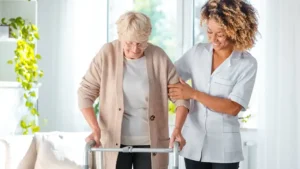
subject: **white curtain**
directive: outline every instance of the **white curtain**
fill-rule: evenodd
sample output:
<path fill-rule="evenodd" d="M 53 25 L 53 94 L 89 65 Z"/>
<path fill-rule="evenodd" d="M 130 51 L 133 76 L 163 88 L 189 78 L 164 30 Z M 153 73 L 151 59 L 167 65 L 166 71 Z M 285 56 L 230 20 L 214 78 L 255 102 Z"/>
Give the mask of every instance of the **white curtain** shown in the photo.
<path fill-rule="evenodd" d="M 77 90 L 82 77 L 86 71 L 92 59 L 106 41 L 107 37 L 107 7 L 106 0 L 38 0 L 38 26 L 40 30 L 40 35 L 41 39 L 38 43 L 38 51 L 43 57 L 41 64 L 41 69 L 43 69 L 45 75 L 42 80 L 42 87 L 40 88 L 39 111 L 42 119 L 46 118 L 48 122 L 44 127 L 42 123 L 42 131 L 81 131 L 88 130 L 89 128 L 79 110 L 77 104 Z"/>
<path fill-rule="evenodd" d="M 264 0 L 259 3 L 260 20 L 262 40 L 258 52 L 262 53 L 259 61 L 259 72 L 258 81 L 260 97 L 260 111 L 258 117 L 258 137 L 259 135 L 258 150 L 257 169 L 300 169 L 300 126 L 299 122 L 300 118 L 300 66 L 300 56 L 299 52 L 300 46 L 300 24 L 299 20 L 300 16 L 300 4 L 299 0 Z"/>

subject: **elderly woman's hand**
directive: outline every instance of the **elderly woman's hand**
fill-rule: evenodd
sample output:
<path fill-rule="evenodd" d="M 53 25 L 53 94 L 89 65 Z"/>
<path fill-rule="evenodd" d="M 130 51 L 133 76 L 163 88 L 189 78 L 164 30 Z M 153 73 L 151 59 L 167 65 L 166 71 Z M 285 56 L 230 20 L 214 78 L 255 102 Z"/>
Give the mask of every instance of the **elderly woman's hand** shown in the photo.
<path fill-rule="evenodd" d="M 168 85 L 169 91 L 169 93 L 168 94 L 171 99 L 192 99 L 194 97 L 195 91 L 194 89 L 187 84 L 181 79 L 180 78 L 180 83 L 176 84 L 174 84 Z"/>
<path fill-rule="evenodd" d="M 100 137 L 101 139 L 101 131 L 98 127 L 98 129 L 93 130 L 91 134 L 84 140 L 87 142 L 88 142 L 92 140 L 94 140 L 96 143 L 94 147 L 98 148 L 99 147 L 101 146 Z"/>
<path fill-rule="evenodd" d="M 181 151 L 184 146 L 185 146 L 186 142 L 186 141 L 183 137 L 181 133 L 181 130 L 179 128 L 175 128 L 173 131 L 173 132 L 170 139 L 169 147 L 172 148 L 174 147 L 174 143 L 175 141 L 179 142 L 179 147 Z"/>

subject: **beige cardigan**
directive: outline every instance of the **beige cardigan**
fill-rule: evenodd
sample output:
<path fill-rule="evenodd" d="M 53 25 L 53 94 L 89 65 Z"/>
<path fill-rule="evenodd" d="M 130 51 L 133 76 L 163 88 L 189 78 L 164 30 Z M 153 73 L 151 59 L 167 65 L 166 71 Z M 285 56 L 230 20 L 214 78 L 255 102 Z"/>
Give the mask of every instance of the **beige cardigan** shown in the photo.
<path fill-rule="evenodd" d="M 94 101 L 98 96 L 100 99 L 100 115 L 101 143 L 104 148 L 120 148 L 121 132 L 124 106 L 123 99 L 123 58 L 123 49 L 120 41 L 117 40 L 110 43 L 105 44 L 96 56 L 91 63 L 89 68 L 82 80 L 81 85 L 78 91 L 79 105 L 80 109 L 92 107 Z M 168 110 L 168 92 L 167 85 L 178 83 L 179 79 L 174 66 L 164 51 L 155 45 L 150 44 L 144 52 L 146 59 L 149 82 L 149 106 L 148 110 L 151 148 L 168 148 L 169 141 Z M 168 154 L 163 153 L 159 154 L 153 153 L 151 157 L 152 163 L 152 169 L 168 169 Z M 114 152 L 104 153 L 103 165 L 104 169 L 115 169 L 118 153 Z M 189 100 L 173 100 L 177 106 L 184 106 L 189 108 Z"/>

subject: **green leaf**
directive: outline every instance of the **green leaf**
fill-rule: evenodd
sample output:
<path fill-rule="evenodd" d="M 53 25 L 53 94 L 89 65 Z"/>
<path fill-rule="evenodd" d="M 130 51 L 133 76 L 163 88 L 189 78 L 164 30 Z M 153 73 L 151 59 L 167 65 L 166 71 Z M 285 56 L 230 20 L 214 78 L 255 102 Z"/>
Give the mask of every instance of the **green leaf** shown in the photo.
<path fill-rule="evenodd" d="M 32 84 L 28 83 L 27 88 L 27 90 L 30 90 L 32 88 Z"/>
<path fill-rule="evenodd" d="M 28 39 L 29 41 L 33 41 L 34 40 L 32 36 L 29 36 Z"/>
<path fill-rule="evenodd" d="M 34 107 L 31 111 L 32 116 L 33 115 L 35 115 L 39 116 L 39 115 L 36 109 Z"/>
<path fill-rule="evenodd" d="M 40 38 L 38 32 L 34 32 L 34 37 L 39 40 Z"/>
<path fill-rule="evenodd" d="M 44 75 L 44 72 L 42 71 L 39 72 L 39 76 L 41 79 Z"/>
<path fill-rule="evenodd" d="M 28 33 L 28 29 L 25 27 L 23 27 L 21 31 L 22 34 L 24 39 L 27 39 Z"/>
<path fill-rule="evenodd" d="M 13 22 L 14 24 L 15 20 L 14 18 L 10 18 L 9 20 L 12 24 Z"/>
<path fill-rule="evenodd" d="M 41 55 L 39 53 L 38 55 L 37 53 L 36 58 L 40 60 L 41 59 Z"/>
<path fill-rule="evenodd" d="M 33 73 L 33 77 L 35 78 L 39 75 L 38 74 L 35 70 Z"/>
<path fill-rule="evenodd" d="M 20 82 L 22 81 L 20 77 L 17 77 L 16 81 L 17 79 L 17 82 L 21 83 Z"/>
<path fill-rule="evenodd" d="M 30 43 L 29 46 L 33 49 L 35 49 L 35 44 L 34 43 Z"/>
<path fill-rule="evenodd" d="M 36 93 L 34 92 L 30 92 L 30 96 L 35 97 L 36 97 Z"/>
<path fill-rule="evenodd" d="M 172 114 L 174 114 L 176 109 L 176 105 L 172 102 L 170 100 L 168 105 L 169 109 L 169 112 Z"/>
<path fill-rule="evenodd" d="M 17 25 L 14 21 L 12 24 L 11 22 L 11 26 L 15 29 L 17 29 Z"/>
<path fill-rule="evenodd" d="M 28 82 L 31 78 L 31 77 L 29 73 L 27 73 L 26 72 L 25 77 Z"/>
<path fill-rule="evenodd" d="M 17 33 L 12 32 L 14 33 L 11 33 L 11 36 L 16 39 L 19 37 L 15 34 Z"/>
<path fill-rule="evenodd" d="M 19 68 L 18 73 L 19 75 L 23 76 L 23 74 L 24 70 L 20 69 Z M 26 86 L 22 84 L 23 88 L 24 87 Z M 27 82 L 26 85 L 27 87 Z"/>
<path fill-rule="evenodd" d="M 14 61 L 10 60 L 6 62 L 9 64 L 13 64 L 13 62 Z"/>
<path fill-rule="evenodd" d="M 27 125 L 25 121 L 23 120 L 21 120 L 20 123 L 21 128 L 25 129 L 26 127 L 27 129 Z"/>
<path fill-rule="evenodd" d="M 36 26 L 37 25 L 31 24 L 31 29 L 35 31 L 39 30 L 38 29 Z"/>
<path fill-rule="evenodd" d="M 40 131 L 40 127 L 38 126 L 32 126 L 31 129 L 33 133 L 35 133 Z M 29 1 L 30 1 L 31 0 L 29 0 Z"/>
<path fill-rule="evenodd" d="M 20 27 L 24 26 L 25 22 L 22 18 L 23 17 L 17 17 L 15 21 L 18 26 Z"/>
<path fill-rule="evenodd" d="M 24 130 L 22 134 L 24 135 L 28 135 L 28 130 L 26 130 L 28 129 Z"/>
<path fill-rule="evenodd" d="M 25 107 L 32 108 L 33 107 L 33 103 L 32 103 L 28 101 L 26 101 L 25 105 L 27 106 Z"/>
<path fill-rule="evenodd" d="M 28 98 L 27 94 L 24 94 L 24 98 L 27 99 L 28 99 Z"/>
<path fill-rule="evenodd" d="M 8 25 L 6 21 L 6 18 L 2 18 L 1 21 L 2 24 L 4 25 Z"/>

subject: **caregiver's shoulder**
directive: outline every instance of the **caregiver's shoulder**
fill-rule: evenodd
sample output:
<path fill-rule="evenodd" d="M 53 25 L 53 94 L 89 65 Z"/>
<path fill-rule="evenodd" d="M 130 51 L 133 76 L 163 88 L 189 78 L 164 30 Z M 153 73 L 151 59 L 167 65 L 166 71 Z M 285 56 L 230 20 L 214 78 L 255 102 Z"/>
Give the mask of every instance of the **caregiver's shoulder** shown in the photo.
<path fill-rule="evenodd" d="M 204 50 L 205 51 L 209 52 L 211 47 L 211 44 L 209 43 L 198 43 L 196 44 L 187 51 L 186 50 L 185 55 L 189 55 L 189 57 L 193 57 L 196 54 L 201 56 L 201 54 Z"/>

